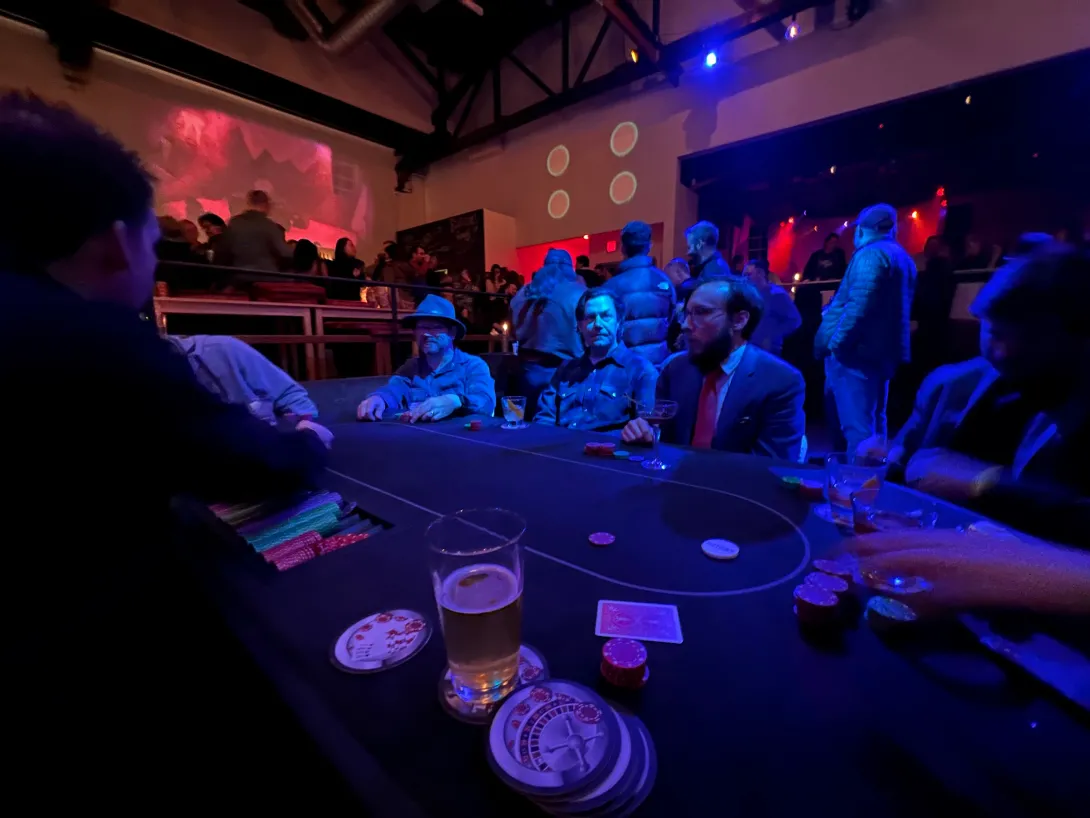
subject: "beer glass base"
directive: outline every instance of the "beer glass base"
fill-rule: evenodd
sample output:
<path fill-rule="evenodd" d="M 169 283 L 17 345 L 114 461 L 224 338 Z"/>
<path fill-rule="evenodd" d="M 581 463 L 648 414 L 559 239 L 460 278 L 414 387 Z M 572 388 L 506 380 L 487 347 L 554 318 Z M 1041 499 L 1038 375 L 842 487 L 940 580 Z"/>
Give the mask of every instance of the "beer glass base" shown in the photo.
<path fill-rule="evenodd" d="M 440 703 L 449 714 L 462 721 L 479 724 L 488 722 L 497 704 L 507 697 L 520 683 L 517 675 L 506 685 L 484 695 L 466 698 L 458 694 L 468 691 L 455 689 L 450 669 L 446 666 L 439 682 L 439 695 Z"/>

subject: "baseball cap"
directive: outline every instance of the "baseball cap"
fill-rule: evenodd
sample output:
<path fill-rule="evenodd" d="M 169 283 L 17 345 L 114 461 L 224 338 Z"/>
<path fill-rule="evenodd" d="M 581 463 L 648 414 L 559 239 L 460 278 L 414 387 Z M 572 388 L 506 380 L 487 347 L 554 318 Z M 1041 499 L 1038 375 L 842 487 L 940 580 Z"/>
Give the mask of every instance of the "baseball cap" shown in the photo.
<path fill-rule="evenodd" d="M 651 240 L 651 228 L 646 222 L 636 220 L 628 223 L 622 228 L 621 235 L 622 244 L 629 246 L 641 246 L 650 244 Z"/>
<path fill-rule="evenodd" d="M 881 203 L 862 209 L 854 225 L 878 232 L 889 232 L 897 226 L 897 217 L 896 210 L 888 204 Z"/>

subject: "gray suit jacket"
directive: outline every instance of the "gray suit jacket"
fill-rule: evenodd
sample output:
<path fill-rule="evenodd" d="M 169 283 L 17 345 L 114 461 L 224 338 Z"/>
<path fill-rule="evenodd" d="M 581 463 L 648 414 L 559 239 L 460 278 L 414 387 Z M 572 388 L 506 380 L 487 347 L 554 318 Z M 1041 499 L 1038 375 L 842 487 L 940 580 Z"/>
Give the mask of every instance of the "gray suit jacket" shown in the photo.
<path fill-rule="evenodd" d="M 748 344 L 728 389 L 719 416 L 711 448 L 723 451 L 760 455 L 798 462 L 805 425 L 804 403 L 805 383 L 800 372 L 774 355 Z M 691 445 L 705 375 L 689 359 L 686 352 L 674 355 L 665 362 L 657 384 L 657 398 L 676 401 L 679 407 L 676 417 L 662 425 L 662 440 L 669 443 Z"/>
<path fill-rule="evenodd" d="M 1090 544 L 1090 481 L 1087 476 L 1090 435 L 1090 408 L 1085 399 L 1075 399 L 1057 411 L 1039 413 L 1030 423 L 1001 482 L 974 506 L 981 512 L 1032 533 L 1058 541 Z M 941 367 L 927 377 L 918 391 L 914 411 L 894 442 L 892 454 L 900 464 L 906 464 L 922 449 L 943 448 L 957 451 L 957 433 L 964 423 L 972 423 L 972 411 L 998 379 L 1000 374 L 982 357 Z"/>

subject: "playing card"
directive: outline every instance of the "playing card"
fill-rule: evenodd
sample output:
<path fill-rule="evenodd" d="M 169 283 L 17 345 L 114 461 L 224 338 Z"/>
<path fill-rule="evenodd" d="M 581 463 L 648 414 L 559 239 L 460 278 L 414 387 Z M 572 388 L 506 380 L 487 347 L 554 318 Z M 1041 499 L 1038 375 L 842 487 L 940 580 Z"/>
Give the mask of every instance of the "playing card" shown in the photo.
<path fill-rule="evenodd" d="M 676 606 L 672 605 L 605 600 L 599 600 L 595 630 L 596 635 L 604 637 L 625 637 L 640 640 L 681 644 L 683 640 L 679 616 Z"/>

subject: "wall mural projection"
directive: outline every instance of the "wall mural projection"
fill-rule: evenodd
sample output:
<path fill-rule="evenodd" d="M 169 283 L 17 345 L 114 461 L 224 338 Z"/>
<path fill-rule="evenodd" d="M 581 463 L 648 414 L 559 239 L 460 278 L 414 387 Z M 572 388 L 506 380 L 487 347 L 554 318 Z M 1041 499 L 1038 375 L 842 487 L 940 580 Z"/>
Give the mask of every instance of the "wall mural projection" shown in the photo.
<path fill-rule="evenodd" d="M 348 236 L 355 242 L 371 234 L 372 196 L 353 161 L 338 161 L 331 147 L 211 109 L 173 106 L 151 124 L 146 133 L 147 143 L 139 148 L 149 169 L 158 178 L 158 213 L 195 221 L 201 213 L 211 211 L 226 219 L 243 210 L 246 191 L 257 188 L 269 192 L 275 204 L 271 217 L 286 228 L 288 239 L 308 238 L 324 247 L 332 247 L 340 236 Z"/>

